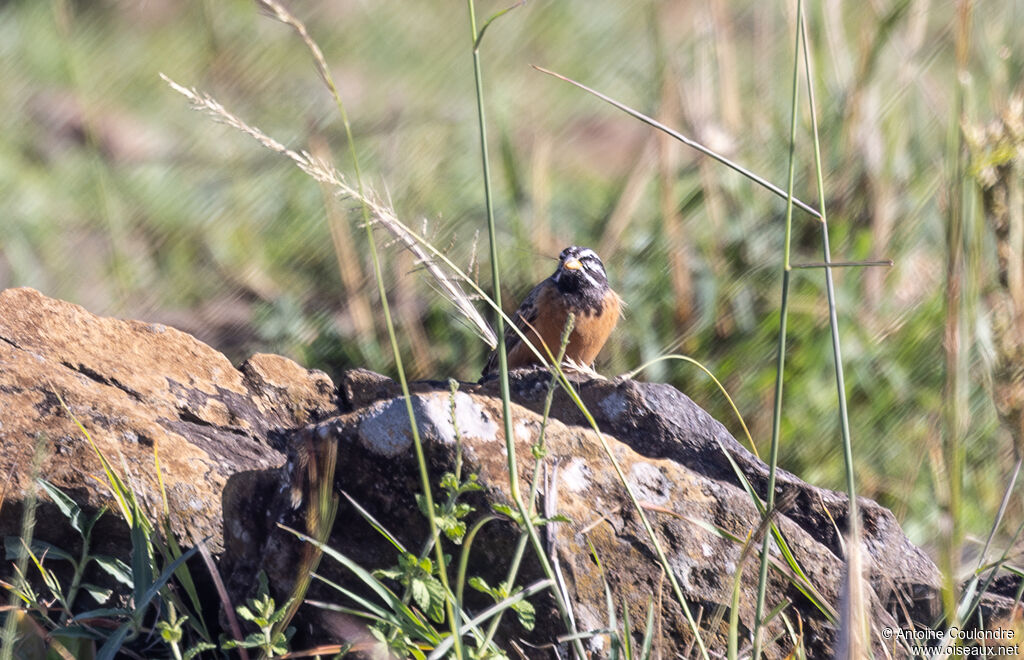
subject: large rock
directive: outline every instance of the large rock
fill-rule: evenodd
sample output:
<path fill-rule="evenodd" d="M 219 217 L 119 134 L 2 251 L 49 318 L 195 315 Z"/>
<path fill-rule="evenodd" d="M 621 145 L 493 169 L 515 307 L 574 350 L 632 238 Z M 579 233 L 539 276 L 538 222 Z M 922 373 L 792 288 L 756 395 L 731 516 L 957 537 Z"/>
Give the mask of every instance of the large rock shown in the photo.
<path fill-rule="evenodd" d="M 98 317 L 73 304 L 44 297 L 36 291 L 24 288 L 0 291 L 0 475 L 11 477 L 0 514 L 0 534 L 17 534 L 21 521 L 20 498 L 35 477 L 42 477 L 70 492 L 85 508 L 116 507 L 105 480 L 101 462 L 71 415 L 81 422 L 98 449 L 126 479 L 154 520 L 163 507 L 155 469 L 158 454 L 174 532 L 186 543 L 209 537 L 214 550 L 222 548 L 221 494 L 230 476 L 249 471 L 265 471 L 283 465 L 288 432 L 335 411 L 332 382 L 325 374 L 301 368 L 292 361 L 273 355 L 255 355 L 237 370 L 223 355 L 185 333 L 160 325 Z M 45 515 L 37 518 L 36 536 L 47 540 L 59 533 L 60 516 Z M 37 474 L 31 469 L 37 446 L 45 454 Z"/>
<path fill-rule="evenodd" d="M 404 403 L 395 382 L 362 369 L 346 373 L 337 390 L 327 376 L 276 356 L 256 355 L 236 370 L 224 356 L 186 334 L 163 326 L 97 317 L 74 305 L 47 298 L 27 288 L 0 292 L 0 475 L 10 475 L 0 496 L 0 536 L 19 533 L 22 501 L 37 475 L 57 484 L 88 509 L 113 505 L 98 458 L 62 400 L 154 517 L 163 509 L 154 460 L 158 454 L 174 532 L 185 546 L 208 536 L 219 555 L 220 570 L 237 602 L 252 590 L 258 571 L 266 571 L 276 594 L 283 598 L 310 563 L 309 549 L 277 523 L 305 530 L 318 480 L 317 461 L 337 449 L 337 470 L 329 489 L 349 495 L 413 550 L 421 548 L 429 532 L 414 498 L 421 486 Z M 735 470 L 764 498 L 768 469 L 710 416 L 674 387 L 627 380 L 578 382 L 578 389 L 651 521 L 707 644 L 723 650 L 735 571 L 743 565 L 738 615 L 745 640 L 753 625 L 759 543 L 744 561 L 740 544 L 709 530 L 708 525 L 741 540 L 757 530 L 762 519 Z M 561 569 L 579 630 L 595 630 L 606 626 L 605 581 L 641 628 L 650 595 L 661 603 L 658 644 L 666 656 L 685 649 L 693 637 L 662 574 L 651 544 L 596 435 L 564 392 L 558 391 L 545 432 L 547 454 L 539 504 L 572 519 L 545 527 L 544 539 Z M 465 496 L 481 517 L 493 504 L 510 502 L 500 401 L 494 381 L 461 385 L 453 396 L 447 383 L 414 383 L 412 401 L 435 489 L 442 474 L 453 469 L 461 450 L 464 474 L 476 473 L 484 490 Z M 905 538 L 890 511 L 861 499 L 863 556 L 870 585 L 870 612 L 876 626 L 917 627 L 935 622 L 939 575 L 933 563 Z M 844 570 L 845 495 L 812 487 L 782 470 L 778 476 L 776 521 L 807 577 L 830 609 L 839 609 Z M 515 440 L 522 493 L 528 493 L 550 375 L 527 369 L 512 377 Z M 837 640 L 837 627 L 793 585 L 774 547 L 767 610 L 787 601 L 786 616 L 799 623 L 810 657 L 829 657 Z M 396 550 L 343 497 L 327 543 L 368 569 L 395 565 Z M 504 519 L 486 525 L 471 548 L 469 571 L 495 585 L 504 579 L 519 530 Z M 509 615 L 498 634 L 507 643 L 549 644 L 565 631 L 549 595 L 538 595 L 536 630 L 526 634 Z M 360 623 L 306 607 L 294 620 L 308 641 L 358 636 Z M 37 519 L 36 535 L 63 548 L 74 544 L 73 534 L 51 510 Z M 987 621 L 1008 612 L 1016 582 L 985 595 Z M 783 658 L 793 647 L 779 616 L 769 626 L 768 657 Z M 106 516 L 113 526 L 99 551 L 124 553 L 130 545 L 115 514 Z M 331 559 L 322 560 L 318 572 L 354 590 L 361 586 Z M 529 584 L 542 576 L 530 550 L 516 583 Z M 321 600 L 336 599 L 334 593 L 314 583 L 312 594 Z M 467 608 L 477 612 L 488 602 L 469 592 Z M 598 658 L 608 651 L 606 641 L 589 641 Z M 591 558 L 591 544 L 604 569 L 600 572 Z M 40 467 L 32 468 L 37 450 L 45 455 Z M 459 549 L 445 541 L 446 550 L 457 557 Z"/>
<path fill-rule="evenodd" d="M 718 650 L 725 647 L 728 620 L 721 611 L 731 600 L 734 573 L 741 560 L 741 546 L 701 527 L 708 524 L 741 539 L 759 527 L 760 515 L 726 457 L 726 451 L 763 497 L 767 467 L 745 449 L 716 421 L 687 397 L 670 386 L 625 380 L 580 382 L 579 390 L 652 522 L 694 616 L 701 616 L 703 640 Z M 541 498 L 573 521 L 550 526 L 580 630 L 594 630 L 607 626 L 604 579 L 629 606 L 631 620 L 643 622 L 651 594 L 663 603 L 660 646 L 669 655 L 692 642 L 690 630 L 662 574 L 652 545 L 597 439 L 578 409 L 561 391 L 555 398 L 545 432 L 549 481 Z M 410 548 L 420 548 L 429 531 L 413 497 L 421 490 L 406 409 L 395 382 L 368 371 L 346 372 L 339 389 L 347 414 L 312 425 L 299 436 L 304 444 L 339 442 L 335 487 L 348 493 Z M 463 384 L 453 398 L 446 383 L 414 383 L 413 404 L 436 488 L 439 475 L 454 468 L 457 445 L 461 445 L 465 471 L 477 473 L 485 491 L 468 499 L 480 512 L 510 500 L 500 405 L 495 383 Z M 865 557 L 870 583 L 871 613 L 875 626 L 908 627 L 907 614 L 919 625 L 934 618 L 939 574 L 934 564 L 904 536 L 891 513 L 868 499 L 860 499 Z M 843 494 L 812 487 L 783 470 L 777 476 L 779 511 L 776 521 L 806 575 L 827 604 L 838 609 L 844 572 L 843 547 L 835 526 L 844 527 L 848 501 Z M 310 452 L 304 451 L 282 475 L 281 498 L 256 539 L 251 524 L 231 563 L 232 583 L 246 586 L 261 568 L 285 591 L 292 582 L 302 549 L 276 522 L 294 525 L 303 516 L 292 509 L 285 494 Z M 533 470 L 532 447 L 541 428 L 543 406 L 550 376 L 542 370 L 516 372 L 512 378 L 514 427 L 522 493 L 528 492 Z M 786 600 L 792 603 L 785 612 L 792 622 L 799 615 L 810 657 L 829 656 L 838 631 L 780 569 L 770 571 L 767 610 Z M 366 567 L 387 568 L 396 563 L 394 549 L 343 499 L 329 545 Z M 483 576 L 492 586 L 504 579 L 518 532 L 510 521 L 488 526 L 473 546 L 469 574 Z M 536 644 L 547 643 L 565 631 L 550 598 L 540 598 L 537 630 L 527 635 L 510 619 L 502 629 L 506 639 L 522 637 Z M 758 553 L 753 551 L 744 564 L 739 613 L 743 636 L 753 629 Z M 782 658 L 793 649 L 781 621 L 775 618 L 767 657 Z M 317 571 L 358 591 L 358 582 L 327 559 Z M 529 561 L 518 583 L 526 584 L 543 577 L 536 562 Z M 329 617 L 309 620 L 310 629 L 329 627 Z M 596 569 L 588 541 L 603 564 L 604 574 Z M 595 639 L 598 656 L 609 650 Z M 329 599 L 330 591 L 320 589 L 317 598 Z M 784 565 L 775 547 L 775 566 Z"/>

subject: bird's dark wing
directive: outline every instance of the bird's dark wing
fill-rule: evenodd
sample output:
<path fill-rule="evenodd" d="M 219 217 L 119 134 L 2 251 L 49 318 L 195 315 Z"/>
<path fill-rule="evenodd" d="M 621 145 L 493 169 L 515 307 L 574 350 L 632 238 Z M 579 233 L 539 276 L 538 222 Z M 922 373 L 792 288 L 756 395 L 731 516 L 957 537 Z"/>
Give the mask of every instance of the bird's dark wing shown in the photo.
<path fill-rule="evenodd" d="M 537 302 L 544 288 L 553 284 L 549 278 L 534 287 L 526 297 L 512 317 L 515 327 L 525 335 L 530 331 L 530 326 L 535 324 L 537 319 Z M 514 348 L 524 341 L 511 325 L 506 324 L 504 335 L 506 355 L 511 354 Z M 483 371 L 482 377 L 486 377 L 498 371 L 498 352 L 496 348 L 490 354 Z"/>

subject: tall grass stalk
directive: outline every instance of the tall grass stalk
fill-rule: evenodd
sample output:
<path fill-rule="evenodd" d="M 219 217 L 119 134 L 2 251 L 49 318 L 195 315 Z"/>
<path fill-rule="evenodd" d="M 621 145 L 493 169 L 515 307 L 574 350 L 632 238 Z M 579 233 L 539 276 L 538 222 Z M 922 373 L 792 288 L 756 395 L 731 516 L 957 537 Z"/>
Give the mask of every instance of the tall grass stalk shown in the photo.
<path fill-rule="evenodd" d="M 800 45 L 801 33 L 798 25 L 796 32 L 796 42 L 794 52 L 790 159 L 788 191 L 784 192 L 776 186 L 718 154 L 639 112 L 574 80 L 540 67 L 534 68 L 570 83 L 596 96 L 649 125 L 663 131 L 686 144 L 715 159 L 787 199 L 786 236 L 784 251 L 783 284 L 783 298 L 780 311 L 780 325 L 776 400 L 773 435 L 773 446 L 775 454 L 770 463 L 770 480 L 769 497 L 774 499 L 774 473 L 777 466 L 777 446 L 781 417 L 781 399 L 785 357 L 786 321 L 788 317 L 789 289 L 791 270 L 796 267 L 790 262 L 790 247 L 792 232 L 792 207 L 796 206 L 819 218 L 822 214 L 793 196 L 795 140 L 797 97 L 800 62 Z M 772 524 L 772 535 L 786 557 L 789 564 L 807 584 L 796 583 L 831 621 L 835 621 L 835 611 L 818 597 L 812 597 L 813 587 L 792 556 L 784 539 L 776 526 Z M 767 566 L 763 564 L 758 587 L 760 612 L 755 621 L 755 630 L 764 619 L 763 613 L 763 599 L 767 576 Z M 891 265 L 886 261 L 842 262 L 842 266 L 860 266 Z M 801 267 L 823 267 L 829 269 L 834 265 L 830 260 L 820 264 L 806 264 Z M 766 537 L 762 561 L 769 561 L 767 551 L 769 542 Z M 759 510 L 766 512 L 772 509 L 756 499 Z M 734 465 L 741 482 L 745 480 L 738 468 Z"/>
<path fill-rule="evenodd" d="M 785 233 L 783 251 L 783 273 L 777 351 L 776 374 L 771 442 L 769 453 L 769 473 L 766 496 L 766 508 L 769 512 L 775 507 L 775 485 L 781 429 L 781 424 L 790 281 L 792 271 L 790 263 L 793 206 L 794 200 L 793 193 L 795 174 L 795 152 L 799 83 L 800 41 L 800 29 L 797 25 L 795 41 L 791 93 L 791 113 L 786 200 Z M 762 647 L 762 619 L 764 614 L 771 536 L 766 534 L 762 545 L 755 610 L 752 656 L 753 660 L 760 660 Z M 802 14 L 802 0 L 797 0 L 797 17 Z"/>
<path fill-rule="evenodd" d="M 822 160 L 814 91 L 814 79 L 809 56 L 810 47 L 807 36 L 806 19 L 802 4 L 798 3 L 798 20 L 802 44 L 803 60 L 808 89 L 808 100 L 814 147 L 816 179 L 819 197 L 819 212 L 827 301 L 829 310 L 830 330 L 833 353 L 838 405 L 845 466 L 845 475 L 849 500 L 849 533 L 856 538 L 859 527 L 852 448 L 839 329 L 828 230 Z"/>
<path fill-rule="evenodd" d="M 439 534 L 427 465 L 406 375 L 389 304 L 379 255 L 376 244 L 369 206 L 363 201 L 361 208 L 374 275 L 386 327 L 409 421 L 420 475 L 431 538 L 437 539 Z M 274 0 L 259 0 L 281 21 L 293 27 L 311 52 L 321 77 L 331 93 L 343 123 L 360 199 L 365 199 L 363 180 L 357 152 L 347 112 L 321 50 L 308 33 L 304 25 Z M 451 599 L 445 598 L 445 609 L 455 643 L 455 652 L 459 660 L 463 659 L 463 650 Z M 438 568 L 438 575 L 447 593 L 451 592 L 447 576 L 445 556 L 441 544 L 435 543 L 435 556 Z M 324 476 L 333 482 L 333 474 Z"/>
<path fill-rule="evenodd" d="M 474 0 L 466 0 L 471 30 L 475 89 L 490 255 L 494 305 L 501 310 L 500 268 L 489 161 L 480 46 L 484 32 L 493 20 L 509 10 L 495 15 L 478 30 Z M 555 575 L 531 516 L 531 512 L 523 500 L 519 487 L 519 478 L 516 456 L 514 428 L 511 408 L 504 326 L 504 320 L 500 312 L 496 317 L 497 348 L 502 411 L 509 476 L 510 494 L 519 512 L 524 529 L 529 536 L 539 562 L 545 575 L 554 583 Z M 553 594 L 563 623 L 571 635 L 576 633 L 572 618 L 569 614 L 569 606 L 558 589 L 552 589 Z M 575 638 L 572 643 L 576 655 L 581 659 L 586 657 L 581 641 Z"/>
<path fill-rule="evenodd" d="M 848 647 L 837 649 L 840 655 L 845 652 L 847 658 L 857 658 L 866 650 L 870 639 L 869 622 L 866 611 L 862 554 L 860 543 L 860 523 L 857 503 L 851 435 L 848 415 L 843 364 L 830 250 L 821 152 L 814 91 L 814 78 L 809 55 L 810 47 L 802 4 L 798 3 L 797 18 L 802 45 L 804 70 L 808 88 L 808 101 L 812 130 L 819 204 L 820 222 L 827 299 L 837 392 L 838 406 L 848 499 L 847 519 L 846 595 L 845 612 L 850 618 L 840 622 L 845 631 Z"/>
<path fill-rule="evenodd" d="M 954 115 L 951 119 L 947 139 L 947 161 L 950 165 L 949 180 L 946 277 L 944 346 L 946 354 L 943 429 L 943 455 L 948 483 L 948 501 L 944 503 L 943 517 L 945 524 L 941 555 L 941 566 L 944 578 L 943 589 L 943 603 L 947 626 L 957 626 L 957 578 L 960 566 L 959 555 L 963 537 L 961 497 L 965 440 L 970 420 L 968 396 L 968 369 L 969 351 L 964 349 L 970 343 L 964 296 L 966 275 L 965 244 L 968 205 L 965 200 L 965 181 L 967 174 L 961 125 L 966 123 L 968 73 L 972 4 L 971 0 L 959 0 L 956 4 L 955 46 L 957 76 L 953 78 Z M 942 645 L 944 651 L 953 641 L 947 633 Z"/>

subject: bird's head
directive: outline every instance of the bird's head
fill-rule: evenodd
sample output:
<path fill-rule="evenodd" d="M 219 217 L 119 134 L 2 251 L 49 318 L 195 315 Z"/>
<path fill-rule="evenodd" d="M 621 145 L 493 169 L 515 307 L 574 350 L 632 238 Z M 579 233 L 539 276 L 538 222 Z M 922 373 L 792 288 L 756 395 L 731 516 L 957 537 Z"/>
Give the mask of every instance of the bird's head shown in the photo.
<path fill-rule="evenodd" d="M 571 246 L 563 250 L 559 256 L 559 265 L 553 276 L 554 281 L 563 292 L 578 292 L 587 291 L 598 292 L 603 291 L 609 287 L 605 269 L 601 260 L 595 252 L 590 248 Z"/>

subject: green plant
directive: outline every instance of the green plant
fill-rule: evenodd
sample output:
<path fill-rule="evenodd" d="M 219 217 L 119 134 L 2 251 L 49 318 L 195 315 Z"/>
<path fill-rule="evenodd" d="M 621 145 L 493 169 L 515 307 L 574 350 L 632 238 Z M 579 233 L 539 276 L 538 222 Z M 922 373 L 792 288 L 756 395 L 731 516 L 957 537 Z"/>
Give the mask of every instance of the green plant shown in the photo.
<path fill-rule="evenodd" d="M 77 558 L 54 545 L 40 541 L 9 537 L 5 538 L 7 559 L 30 559 L 49 593 L 47 597 L 36 592 L 28 576 L 16 566 L 14 583 L 4 585 L 46 629 L 59 648 L 67 646 L 66 638 L 98 644 L 98 650 L 89 650 L 98 659 L 113 659 L 126 641 L 138 635 L 151 611 L 151 605 L 175 573 L 197 549 L 191 549 L 170 562 L 157 574 L 155 561 L 151 553 L 151 540 L 142 524 L 143 516 L 136 506 L 131 533 L 132 546 L 130 566 L 114 557 L 91 553 L 90 545 L 93 528 L 104 513 L 104 508 L 87 518 L 79 506 L 61 490 L 40 478 L 39 484 L 82 539 L 82 548 Z M 163 595 L 171 615 L 161 632 L 176 657 L 192 657 L 214 645 L 200 640 L 182 656 L 179 647 L 182 637 L 180 627 L 188 618 L 174 619 L 174 605 L 169 595 Z M 86 572 L 93 564 L 130 591 L 129 606 L 108 606 L 113 590 L 82 580 Z M 66 587 L 57 571 L 47 567 L 47 561 L 62 561 L 71 565 L 72 574 Z M 98 607 L 88 608 L 76 607 L 81 591 L 88 593 Z M 59 612 L 55 618 L 50 611 Z"/>
<path fill-rule="evenodd" d="M 291 598 L 279 607 L 270 595 L 266 574 L 261 571 L 258 575 L 258 585 L 256 594 L 243 605 L 237 605 L 236 610 L 240 617 L 258 627 L 260 631 L 249 634 L 244 640 L 228 640 L 222 643 L 222 649 L 235 649 L 240 648 L 260 650 L 263 658 L 277 657 L 288 653 L 288 641 L 294 633 L 294 629 L 290 628 L 284 631 L 275 631 L 275 627 L 284 620 L 292 603 Z"/>

